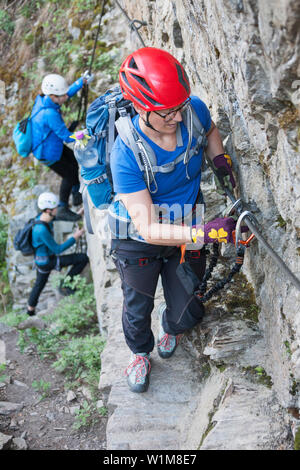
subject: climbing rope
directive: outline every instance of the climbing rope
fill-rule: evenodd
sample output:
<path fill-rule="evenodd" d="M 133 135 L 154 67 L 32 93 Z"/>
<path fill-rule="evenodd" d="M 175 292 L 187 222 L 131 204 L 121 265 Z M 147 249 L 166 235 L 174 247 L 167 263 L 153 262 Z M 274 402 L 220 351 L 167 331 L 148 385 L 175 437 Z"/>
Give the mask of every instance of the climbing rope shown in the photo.
<path fill-rule="evenodd" d="M 207 302 L 210 298 L 220 290 L 224 288 L 226 284 L 230 282 L 234 276 L 236 274 L 240 271 L 243 264 L 244 259 L 245 247 L 244 245 L 238 247 L 236 251 L 236 258 L 235 263 L 228 275 L 223 280 L 219 281 L 205 294 L 207 287 L 207 282 L 211 275 L 213 270 L 216 265 L 219 254 L 219 248 L 218 244 L 214 244 L 213 249 L 213 253 L 209 268 L 206 272 L 202 282 L 198 290 L 195 291 L 194 294 L 198 300 L 203 303 Z"/>
<path fill-rule="evenodd" d="M 197 295 L 202 296 L 203 296 L 207 289 L 207 282 L 211 277 L 213 270 L 217 264 L 218 259 L 219 255 L 219 243 L 213 243 L 213 254 L 212 254 L 209 266 L 205 273 L 204 278 L 203 276 L 202 282 L 197 291 Z M 206 254 L 211 253 L 207 249 Z"/>
<path fill-rule="evenodd" d="M 85 123 L 86 118 L 88 102 L 88 85 L 84 83 L 82 90 L 79 105 L 78 112 L 77 121 L 84 121 Z M 102 7 L 99 19 L 97 31 L 96 36 L 94 42 L 93 49 L 91 57 L 91 59 L 88 71 L 90 75 L 91 74 L 94 61 L 95 57 L 95 53 L 97 44 L 103 15 L 104 15 L 105 6 L 107 2 L 107 0 L 103 0 L 102 5 Z M 82 107 L 83 105 L 83 112 L 81 116 Z"/>
<path fill-rule="evenodd" d="M 146 22 L 137 20 L 135 19 L 131 20 L 125 10 L 120 4 L 118 0 L 115 0 L 115 2 L 123 14 L 126 18 L 129 24 L 130 29 L 134 32 L 135 32 L 137 36 L 143 47 L 146 47 L 145 43 L 142 38 L 138 30 L 143 26 L 146 26 L 147 24 Z"/>
<path fill-rule="evenodd" d="M 88 102 L 88 84 L 83 85 L 79 103 L 77 119 L 78 122 L 83 121 L 85 122 L 86 118 Z M 144 42 L 138 30 L 143 26 L 145 26 L 148 24 L 146 22 L 137 20 L 135 19 L 131 20 L 125 11 L 117 0 L 115 0 L 117 5 L 125 16 L 129 23 L 130 29 L 136 33 L 143 47 L 146 47 Z M 98 26 L 93 48 L 91 59 L 89 67 L 89 74 L 91 74 L 95 56 L 96 47 L 100 30 L 103 15 L 104 15 L 105 6 L 108 0 L 103 0 L 102 7 L 99 19 Z M 83 107 L 83 112 L 81 111 Z"/>

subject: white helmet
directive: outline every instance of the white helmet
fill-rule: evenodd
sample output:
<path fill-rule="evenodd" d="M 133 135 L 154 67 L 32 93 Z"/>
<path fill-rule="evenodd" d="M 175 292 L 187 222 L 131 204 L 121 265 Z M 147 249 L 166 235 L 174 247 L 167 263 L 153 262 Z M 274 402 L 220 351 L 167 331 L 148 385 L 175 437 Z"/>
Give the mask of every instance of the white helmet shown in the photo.
<path fill-rule="evenodd" d="M 61 96 L 67 93 L 69 86 L 66 81 L 63 77 L 57 74 L 50 74 L 46 76 L 45 76 L 42 82 L 41 88 L 44 95 L 48 95 L 52 94 L 54 95 Z"/>
<path fill-rule="evenodd" d="M 41 194 L 40 195 L 38 199 L 38 203 L 37 203 L 40 210 L 51 209 L 53 209 L 57 207 L 59 203 L 59 201 L 58 197 L 54 194 L 50 192 L 45 192 Z"/>

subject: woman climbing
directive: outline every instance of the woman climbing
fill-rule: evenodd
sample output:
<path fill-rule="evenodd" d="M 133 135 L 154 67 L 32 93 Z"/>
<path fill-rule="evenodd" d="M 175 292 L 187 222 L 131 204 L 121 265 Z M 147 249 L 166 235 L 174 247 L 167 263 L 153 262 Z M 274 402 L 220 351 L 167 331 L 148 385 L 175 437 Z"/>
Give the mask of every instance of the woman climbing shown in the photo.
<path fill-rule="evenodd" d="M 34 249 L 35 263 L 37 274 L 35 283 L 30 294 L 26 313 L 31 316 L 35 314 L 35 310 L 40 296 L 48 280 L 50 274 L 53 269 L 59 270 L 63 267 L 72 266 L 67 275 L 72 279 L 75 275 L 80 274 L 85 267 L 89 260 L 88 256 L 83 253 L 76 253 L 65 255 L 61 254 L 77 242 L 75 241 L 80 238 L 84 233 L 84 229 L 77 229 L 68 240 L 61 244 L 57 244 L 53 237 L 53 220 L 56 216 L 59 202 L 58 198 L 55 194 L 48 192 L 44 192 L 39 196 L 37 204 L 41 212 L 36 218 L 36 223 L 32 230 L 32 244 Z M 64 295 L 69 295 L 75 292 L 68 287 L 60 287 L 59 290 Z"/>
<path fill-rule="evenodd" d="M 31 115 L 32 129 L 32 141 L 33 153 L 36 158 L 56 173 L 62 178 L 59 195 L 59 205 L 57 213 L 57 220 L 63 220 L 74 221 L 79 220 L 81 216 L 73 212 L 68 208 L 69 198 L 71 192 L 74 206 L 81 204 L 82 200 L 79 190 L 78 165 L 73 152 L 69 147 L 63 144 L 74 142 L 70 137 L 75 128 L 76 122 L 72 123 L 68 130 L 62 118 L 60 109 L 61 105 L 74 95 L 82 88 L 84 84 L 89 84 L 93 77 L 87 72 L 70 86 L 69 86 L 64 78 L 57 74 L 50 74 L 44 77 L 41 87 L 43 93 L 38 95 L 35 101 Z"/>
<path fill-rule="evenodd" d="M 183 66 L 167 51 L 149 47 L 140 49 L 129 55 L 121 66 L 119 76 L 123 96 L 132 102 L 137 114 L 132 121 L 136 133 L 154 152 L 157 161 L 151 184 L 147 185 L 142 172 L 132 151 L 118 135 L 111 154 L 111 167 L 114 189 L 121 204 L 127 209 L 137 233 L 132 239 L 112 239 L 112 253 L 122 281 L 123 297 L 123 312 L 122 319 L 125 338 L 132 354 L 126 371 L 129 388 L 134 392 L 145 392 L 149 386 L 150 354 L 154 347 L 154 339 L 151 327 L 151 315 L 154 305 L 154 298 L 159 275 L 161 275 L 165 303 L 158 307 L 160 326 L 157 343 L 158 353 L 163 358 L 169 358 L 174 352 L 183 333 L 200 322 L 204 314 L 204 307 L 194 296 L 187 294 L 176 271 L 181 259 L 180 245 L 192 244 L 186 252 L 193 270 L 198 277 L 200 282 L 205 272 L 205 255 L 204 244 L 216 242 L 231 243 L 235 222 L 232 218 L 219 218 L 204 224 L 203 220 L 196 220 L 194 216 L 202 212 L 197 210 L 203 202 L 200 184 L 204 142 L 207 142 L 206 152 L 224 182 L 231 190 L 235 185 L 229 157 L 225 155 L 219 132 L 212 121 L 208 108 L 197 96 L 190 96 L 189 80 Z M 203 130 L 203 138 L 196 139 L 192 132 L 192 123 L 199 120 Z"/>

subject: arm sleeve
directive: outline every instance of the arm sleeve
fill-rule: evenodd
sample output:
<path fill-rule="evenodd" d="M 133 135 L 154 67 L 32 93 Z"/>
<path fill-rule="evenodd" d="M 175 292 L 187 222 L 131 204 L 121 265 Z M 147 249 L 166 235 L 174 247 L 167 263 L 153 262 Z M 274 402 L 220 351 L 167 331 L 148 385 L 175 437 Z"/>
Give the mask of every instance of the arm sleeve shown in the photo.
<path fill-rule="evenodd" d="M 55 110 L 49 109 L 47 113 L 48 126 L 63 142 L 70 143 L 75 141 L 69 137 L 73 133 L 69 131 L 64 122 L 59 112 Z"/>
<path fill-rule="evenodd" d="M 83 86 L 83 78 L 81 77 L 77 80 L 70 86 L 68 92 L 67 90 L 67 94 L 70 98 L 76 94 Z"/>
<path fill-rule="evenodd" d="M 146 189 L 146 185 L 144 180 L 143 175 L 138 166 L 133 152 L 121 141 L 120 137 L 118 137 L 115 142 L 112 152 L 110 162 L 114 188 L 115 192 L 123 194 L 131 193 Z"/>
<path fill-rule="evenodd" d="M 64 251 L 72 246 L 76 241 L 74 237 L 71 237 L 63 243 L 61 244 L 57 244 L 47 228 L 45 227 L 41 227 L 41 237 L 43 242 L 49 249 L 53 253 L 57 255 L 62 253 Z"/>

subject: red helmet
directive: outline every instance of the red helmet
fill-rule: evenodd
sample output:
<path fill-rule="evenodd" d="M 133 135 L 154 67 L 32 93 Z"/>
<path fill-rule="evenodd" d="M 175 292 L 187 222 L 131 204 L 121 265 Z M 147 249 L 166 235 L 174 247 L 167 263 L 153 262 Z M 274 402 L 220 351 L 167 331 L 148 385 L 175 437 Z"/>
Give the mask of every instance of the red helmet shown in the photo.
<path fill-rule="evenodd" d="M 119 78 L 122 91 L 124 98 L 129 100 L 138 105 L 143 109 L 147 111 L 151 111 L 175 107 L 184 102 L 190 96 L 190 87 L 187 75 L 181 64 L 169 53 L 160 49 L 150 47 L 146 47 L 138 50 L 129 55 L 120 67 Z"/>

